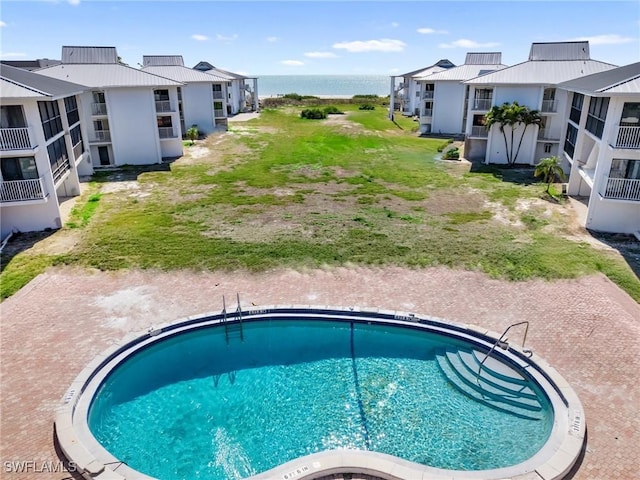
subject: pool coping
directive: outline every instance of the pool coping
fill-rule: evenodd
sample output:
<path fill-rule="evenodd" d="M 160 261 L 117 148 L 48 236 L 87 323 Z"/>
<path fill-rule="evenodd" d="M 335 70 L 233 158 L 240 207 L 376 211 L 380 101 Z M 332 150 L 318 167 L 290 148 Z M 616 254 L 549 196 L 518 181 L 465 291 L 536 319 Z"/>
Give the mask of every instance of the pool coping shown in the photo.
<path fill-rule="evenodd" d="M 320 305 L 272 305 L 238 309 L 232 312 L 218 311 L 185 317 L 153 327 L 143 332 L 129 334 L 94 358 L 77 376 L 65 394 L 55 416 L 55 432 L 60 449 L 86 479 L 113 480 L 133 479 L 150 480 L 154 478 L 135 471 L 114 457 L 100 445 L 89 431 L 86 419 L 93 394 L 111 370 L 127 357 L 151 343 L 184 331 L 219 324 L 224 320 L 230 322 L 300 316 L 381 323 L 431 331 L 457 337 L 488 348 L 499 338 L 500 334 L 478 326 L 458 323 L 436 317 L 420 315 L 410 312 L 368 308 Z M 543 359 L 534 353 L 530 358 L 520 347 L 510 344 L 507 350 L 496 349 L 494 355 L 517 367 L 534 366 L 526 372 L 545 390 L 554 410 L 554 424 L 549 438 L 543 447 L 531 458 L 515 466 L 491 470 L 465 471 L 438 469 L 377 452 L 341 449 L 321 452 L 298 458 L 251 477 L 252 480 L 308 480 L 318 476 L 339 473 L 357 473 L 373 475 L 390 480 L 406 479 L 463 480 L 490 479 L 535 480 L 554 480 L 563 478 L 571 469 L 581 454 L 586 435 L 586 424 L 584 410 L 576 394 L 565 379 Z M 91 395 L 83 395 L 88 389 Z"/>

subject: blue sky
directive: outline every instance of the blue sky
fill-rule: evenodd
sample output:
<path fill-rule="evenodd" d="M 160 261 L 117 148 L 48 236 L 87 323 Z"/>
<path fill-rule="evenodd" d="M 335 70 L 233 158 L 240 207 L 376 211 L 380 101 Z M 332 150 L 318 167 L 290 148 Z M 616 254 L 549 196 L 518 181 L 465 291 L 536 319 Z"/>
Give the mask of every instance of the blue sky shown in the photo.
<path fill-rule="evenodd" d="M 123 60 L 133 66 L 142 63 L 142 55 L 181 54 L 190 68 L 202 59 L 224 69 L 249 75 L 290 74 L 399 74 L 429 66 L 444 57 L 460 65 L 467 51 L 502 51 L 504 63 L 511 65 L 526 60 L 532 42 L 590 39 L 592 58 L 619 65 L 640 61 L 640 1 L 590 1 L 424 1 L 322 1 L 191 1 L 3 0 L 0 15 L 0 55 L 2 59 L 60 58 L 61 45 L 115 46 Z"/>

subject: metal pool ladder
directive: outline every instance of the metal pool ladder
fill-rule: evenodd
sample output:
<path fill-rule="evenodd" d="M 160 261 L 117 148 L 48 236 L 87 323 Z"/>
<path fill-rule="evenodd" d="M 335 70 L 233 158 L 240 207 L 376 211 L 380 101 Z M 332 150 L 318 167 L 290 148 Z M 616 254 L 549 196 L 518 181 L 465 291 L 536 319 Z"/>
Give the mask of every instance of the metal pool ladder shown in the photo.
<path fill-rule="evenodd" d="M 499 346 L 504 349 L 508 349 L 508 343 L 503 341 L 503 339 L 509 330 L 513 327 L 525 324 L 526 326 L 523 338 L 522 347 L 522 351 L 530 356 L 534 353 L 529 349 L 524 348 L 528 331 L 529 325 L 529 321 L 522 321 L 509 325 L 503 332 L 499 339 L 495 342 L 491 348 L 488 353 L 482 361 L 479 366 L 476 378 L 479 387 L 480 378 L 483 366 L 485 362 L 491 355 L 497 346 Z"/>
<path fill-rule="evenodd" d="M 229 344 L 229 333 L 235 331 L 239 331 L 240 335 L 240 340 L 244 342 L 242 315 L 239 293 L 237 293 L 237 306 L 235 314 L 237 318 L 237 323 L 230 321 L 227 317 L 226 301 L 224 295 L 222 296 L 223 303 L 222 315 L 223 314 L 222 322 L 225 328 L 225 335 L 226 343 Z"/>

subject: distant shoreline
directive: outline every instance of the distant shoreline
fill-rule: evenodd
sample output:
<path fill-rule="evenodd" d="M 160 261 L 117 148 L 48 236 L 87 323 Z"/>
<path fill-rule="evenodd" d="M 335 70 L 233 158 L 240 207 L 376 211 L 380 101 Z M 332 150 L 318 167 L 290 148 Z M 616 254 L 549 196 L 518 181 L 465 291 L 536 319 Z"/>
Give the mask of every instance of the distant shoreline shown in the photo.
<path fill-rule="evenodd" d="M 349 99 L 358 94 L 350 95 L 340 95 L 336 94 L 328 95 L 305 95 L 306 96 L 311 96 L 316 97 L 322 99 Z M 272 98 L 283 98 L 284 94 L 278 94 L 276 95 L 258 95 L 259 100 L 262 100 Z"/>

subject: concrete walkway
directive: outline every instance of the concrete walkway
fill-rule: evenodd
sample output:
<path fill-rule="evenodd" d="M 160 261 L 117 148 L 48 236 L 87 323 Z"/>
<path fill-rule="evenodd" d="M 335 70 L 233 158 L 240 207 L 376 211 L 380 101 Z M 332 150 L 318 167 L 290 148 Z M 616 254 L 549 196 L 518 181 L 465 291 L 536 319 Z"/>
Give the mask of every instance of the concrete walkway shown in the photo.
<path fill-rule="evenodd" d="M 480 273 L 437 268 L 414 270 L 399 268 L 341 268 L 306 271 L 281 270 L 258 274 L 239 272 L 210 273 L 137 271 L 103 272 L 56 268 L 44 273 L 0 305 L 1 391 L 0 447 L 2 479 L 62 480 L 70 478 L 69 472 L 43 472 L 43 464 L 59 461 L 54 445 L 53 421 L 55 409 L 73 379 L 93 357 L 129 332 L 146 331 L 150 326 L 195 314 L 220 310 L 223 295 L 232 300 L 238 292 L 244 306 L 304 304 L 373 307 L 419 313 L 477 325 L 499 332 L 512 323 L 527 320 L 531 323 L 526 344 L 561 373 L 578 393 L 586 412 L 588 447 L 574 480 L 638 479 L 640 460 L 640 306 L 602 275 L 555 282 L 533 281 L 514 283 L 493 280 Z M 11 467 L 17 462 L 35 462 L 29 471 L 17 474 Z M 514 331 L 510 341 L 520 343 L 520 331 Z"/>

